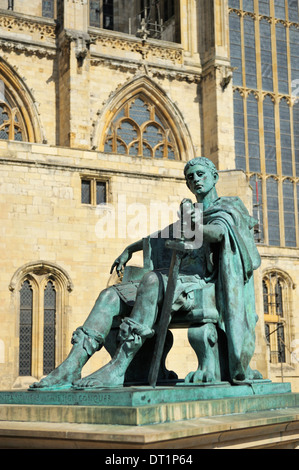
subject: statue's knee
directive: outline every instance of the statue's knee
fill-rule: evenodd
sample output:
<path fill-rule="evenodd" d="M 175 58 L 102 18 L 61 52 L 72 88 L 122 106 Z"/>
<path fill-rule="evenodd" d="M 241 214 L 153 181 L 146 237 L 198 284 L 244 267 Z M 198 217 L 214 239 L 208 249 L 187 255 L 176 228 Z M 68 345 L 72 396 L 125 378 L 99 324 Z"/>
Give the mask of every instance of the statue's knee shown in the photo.
<path fill-rule="evenodd" d="M 143 277 L 140 284 L 140 290 L 144 289 L 147 290 L 157 289 L 159 286 L 159 280 L 156 274 L 157 273 L 151 272 L 147 273 L 143 276 Z"/>
<path fill-rule="evenodd" d="M 97 303 L 102 302 L 111 305 L 118 301 L 119 298 L 117 292 L 111 287 L 109 287 L 103 290 L 98 298 Z"/>

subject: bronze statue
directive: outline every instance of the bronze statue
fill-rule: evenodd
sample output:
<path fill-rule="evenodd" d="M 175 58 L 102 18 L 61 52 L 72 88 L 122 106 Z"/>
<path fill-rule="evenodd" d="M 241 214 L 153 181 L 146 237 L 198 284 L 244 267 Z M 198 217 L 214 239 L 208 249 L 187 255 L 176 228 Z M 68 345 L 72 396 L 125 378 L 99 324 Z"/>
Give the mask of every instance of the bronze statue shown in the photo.
<path fill-rule="evenodd" d="M 148 238 L 154 268 L 143 275 L 141 281 L 124 282 L 108 288 L 101 292 L 85 323 L 73 333 L 72 341 L 73 347 L 65 361 L 38 383 L 32 384 L 31 389 L 59 389 L 73 386 L 82 389 L 122 386 L 128 367 L 144 343 L 161 329 L 161 313 L 166 297 L 171 299 L 170 312 L 164 315 L 164 330 L 176 317 L 185 318 L 189 325 L 189 339 L 198 357 L 198 370 L 187 374 L 186 382 L 197 383 L 227 380 L 232 384 L 262 378 L 258 371 L 252 371 L 249 366 L 255 347 L 255 327 L 257 319 L 254 294 L 253 270 L 260 266 L 260 258 L 253 239 L 252 228 L 256 223 L 238 197 L 218 197 L 215 186 L 218 180 L 218 173 L 213 163 L 208 158 L 198 157 L 188 162 L 185 167 L 186 184 L 202 208 L 202 218 L 198 218 L 195 205 L 184 199 L 182 206 L 186 206 L 195 228 L 202 231 L 203 241 L 202 246 L 192 249 L 182 249 L 178 257 L 177 272 L 170 271 L 172 252 L 163 238 L 157 236 Z M 109 363 L 89 376 L 81 379 L 81 370 L 90 357 L 103 346 L 116 318 L 121 320 L 118 332 L 118 346 Z M 143 249 L 144 239 L 127 247 L 112 265 L 111 272 L 115 269 L 118 275 L 135 252 Z M 156 364 L 152 364 L 150 384 L 155 385 L 157 376 L 157 362 L 161 356 L 161 346 L 158 346 Z M 170 239 L 174 239 L 174 223 L 170 228 Z M 180 245 L 172 245 L 175 250 Z"/>

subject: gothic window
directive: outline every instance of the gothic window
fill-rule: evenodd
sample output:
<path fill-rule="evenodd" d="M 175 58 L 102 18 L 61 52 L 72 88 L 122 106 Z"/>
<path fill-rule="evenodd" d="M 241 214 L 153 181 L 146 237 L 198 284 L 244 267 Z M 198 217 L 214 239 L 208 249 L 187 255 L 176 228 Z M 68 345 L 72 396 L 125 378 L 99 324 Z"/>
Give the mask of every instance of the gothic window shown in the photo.
<path fill-rule="evenodd" d="M 237 90 L 234 93 L 234 125 L 235 141 L 235 145 L 236 165 L 237 169 L 241 169 L 246 170 L 246 163 L 245 140 L 244 115 L 244 105 L 243 98 Z"/>
<path fill-rule="evenodd" d="M 250 180 L 250 184 L 252 188 L 253 194 L 253 217 L 257 220 L 257 224 L 254 228 L 254 236 L 256 243 L 260 243 L 264 241 L 264 232 L 263 211 L 263 207 L 262 202 L 263 198 L 262 187 L 262 179 L 256 174 L 251 176 Z"/>
<path fill-rule="evenodd" d="M 55 8 L 54 2 L 55 4 L 54 0 L 42 0 L 42 16 L 45 17 L 50 18 L 54 18 L 54 6 Z"/>
<path fill-rule="evenodd" d="M 282 174 L 286 176 L 293 176 L 292 153 L 292 142 L 291 131 L 290 112 L 290 108 L 286 100 L 282 99 L 279 105 L 280 119 L 280 129 L 281 151 L 281 156 Z"/>
<path fill-rule="evenodd" d="M 242 86 L 242 57 L 241 34 L 241 27 L 240 23 L 241 21 L 240 16 L 233 12 L 230 16 L 230 48 L 231 66 L 235 69 L 233 75 L 233 81 L 234 85 L 238 86 L 238 85 Z"/>
<path fill-rule="evenodd" d="M 288 11 L 289 21 L 294 22 L 298 22 L 298 0 L 288 0 Z"/>
<path fill-rule="evenodd" d="M 19 332 L 19 376 L 30 376 L 31 374 L 32 343 L 32 324 L 33 302 L 33 295 L 32 288 L 29 281 L 27 279 L 23 284 L 20 291 L 20 309 Z"/>
<path fill-rule="evenodd" d="M 229 7 L 232 8 L 239 9 L 240 7 L 240 0 L 229 0 Z"/>
<path fill-rule="evenodd" d="M 8 100 L 4 93 L 0 93 L 0 139 L 9 140 L 13 140 L 20 141 L 27 140 L 26 130 L 19 109 L 11 103 L 10 104 Z M 0 82 L 1 85 L 1 79 Z M 1 87 L 4 88 L 4 86 Z"/>
<path fill-rule="evenodd" d="M 114 9 L 113 0 L 90 0 L 90 25 L 94 27 L 98 27 L 110 30 L 113 30 L 114 24 Z"/>
<path fill-rule="evenodd" d="M 285 19 L 285 13 L 286 15 L 285 8 L 285 4 L 284 0 L 274 0 L 275 13 L 275 17 L 281 19 Z"/>
<path fill-rule="evenodd" d="M 18 286 L 19 332 L 19 377 L 29 376 L 39 378 L 50 373 L 63 360 L 65 352 L 62 342 L 64 325 L 63 324 L 66 305 L 67 291 L 71 290 L 72 286 L 66 274 L 55 266 L 47 265 L 44 262 L 39 264 L 29 264 L 26 268 L 18 270 L 13 279 L 17 279 L 11 282 L 10 288 L 13 292 L 16 285 Z"/>
<path fill-rule="evenodd" d="M 273 177 L 269 177 L 266 182 L 267 192 L 267 205 L 268 227 L 268 237 L 269 245 L 276 246 L 280 246 L 280 226 L 279 209 L 278 186 L 278 181 Z"/>
<path fill-rule="evenodd" d="M 89 0 L 89 24 L 93 27 L 116 31 L 141 37 L 145 34 L 147 37 L 180 43 L 180 5 L 179 0 L 162 0 L 158 1 L 152 0 L 136 0 L 132 1 L 112 0 Z"/>
<path fill-rule="evenodd" d="M 140 94 L 125 103 L 115 116 L 108 130 L 105 145 L 104 151 L 108 153 L 113 153 L 150 158 L 178 159 L 178 151 L 173 133 L 166 121 L 155 105 Z"/>
<path fill-rule="evenodd" d="M 259 12 L 261 15 L 270 16 L 270 7 L 269 0 L 259 0 Z"/>
<path fill-rule="evenodd" d="M 275 122 L 275 115 L 274 102 L 270 96 L 266 96 L 264 100 L 263 106 L 264 118 L 264 137 L 265 149 L 266 171 L 269 174 L 277 174 L 276 151 L 276 145 Z"/>
<path fill-rule="evenodd" d="M 243 0 L 243 10 L 246 11 L 250 12 L 254 12 L 254 0 Z"/>
<path fill-rule="evenodd" d="M 260 33 L 261 55 L 261 61 L 262 83 L 262 87 L 264 90 L 273 91 L 273 82 L 272 59 L 272 53 L 271 30 L 271 24 L 266 20 L 260 20 Z"/>
<path fill-rule="evenodd" d="M 283 197 L 284 219 L 285 241 L 285 246 L 290 247 L 296 247 L 296 226 L 295 215 L 294 192 L 294 183 L 290 179 L 286 179 L 283 183 Z"/>
<path fill-rule="evenodd" d="M 289 90 L 288 79 L 288 60 L 287 47 L 286 28 L 283 24 L 279 23 L 276 26 L 276 37 L 277 59 L 277 65 L 279 70 L 278 79 L 278 89 L 280 93 L 284 94 L 288 94 Z"/>
<path fill-rule="evenodd" d="M 297 0 L 261 0 L 253 2 L 246 0 L 229 0 L 230 54 L 233 71 L 235 138 L 235 153 L 236 167 L 245 171 L 253 189 L 253 201 L 255 214 L 263 224 L 263 237 L 257 231 L 256 239 L 268 244 L 290 247 L 299 246 L 299 230 L 297 213 L 294 221 L 294 214 L 297 210 L 297 198 L 295 188 L 299 174 L 299 89 L 298 81 L 299 71 L 299 37 L 298 4 Z M 254 179 L 258 182 L 259 192 L 262 198 L 257 207 Z"/>
<path fill-rule="evenodd" d="M 246 101 L 247 109 L 247 121 L 248 143 L 249 169 L 250 171 L 255 172 L 260 172 L 260 156 L 259 133 L 259 129 L 258 106 L 258 102 L 255 96 L 251 93 L 248 97 Z"/>
<path fill-rule="evenodd" d="M 255 23 L 253 18 L 247 15 L 244 19 L 244 39 L 245 59 L 246 81 L 246 86 L 253 89 L 257 88 L 256 61 L 255 33 Z"/>
<path fill-rule="evenodd" d="M 288 321 L 290 305 L 290 285 L 286 278 L 279 272 L 272 272 L 267 274 L 263 278 L 263 295 L 265 332 L 270 354 L 270 362 L 274 364 L 286 362 L 289 349 L 288 345 L 289 341 L 289 332 Z"/>
<path fill-rule="evenodd" d="M 46 375 L 50 373 L 55 367 L 55 348 L 56 326 L 56 293 L 55 286 L 53 281 L 49 280 L 44 291 L 44 317 L 43 340 L 43 374 Z"/>

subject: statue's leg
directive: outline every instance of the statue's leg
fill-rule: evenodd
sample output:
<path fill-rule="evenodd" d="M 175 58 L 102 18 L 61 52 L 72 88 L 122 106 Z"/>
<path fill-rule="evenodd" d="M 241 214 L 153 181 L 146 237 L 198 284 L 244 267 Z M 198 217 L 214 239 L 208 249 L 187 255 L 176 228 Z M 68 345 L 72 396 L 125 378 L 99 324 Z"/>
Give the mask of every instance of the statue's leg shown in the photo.
<path fill-rule="evenodd" d="M 189 373 L 184 381 L 188 383 L 213 382 L 220 380 L 220 371 L 217 339 L 218 339 L 216 327 L 213 323 L 207 323 L 200 326 L 190 327 L 188 331 L 188 338 L 191 345 L 196 353 L 198 360 L 198 367 L 197 371 Z"/>
<path fill-rule="evenodd" d="M 73 334 L 71 342 L 73 346 L 67 358 L 55 369 L 46 377 L 39 382 L 32 384 L 30 388 L 54 389 L 71 387 L 72 383 L 81 378 L 81 370 L 91 356 L 102 347 L 104 341 L 111 328 L 113 318 L 121 313 L 126 314 L 126 307 L 119 297 L 114 289 L 108 288 L 101 292 L 91 312 L 82 327 L 79 327 Z"/>
<path fill-rule="evenodd" d="M 120 327 L 119 336 L 120 344 L 113 358 L 109 363 L 99 370 L 75 383 L 76 388 L 92 388 L 113 387 L 123 385 L 126 371 L 134 357 L 141 347 L 146 339 L 153 336 L 154 332 L 152 328 L 156 319 L 158 307 L 163 298 L 162 291 L 158 277 L 154 272 L 145 274 L 138 287 L 136 300 L 130 317 L 124 318 Z"/>

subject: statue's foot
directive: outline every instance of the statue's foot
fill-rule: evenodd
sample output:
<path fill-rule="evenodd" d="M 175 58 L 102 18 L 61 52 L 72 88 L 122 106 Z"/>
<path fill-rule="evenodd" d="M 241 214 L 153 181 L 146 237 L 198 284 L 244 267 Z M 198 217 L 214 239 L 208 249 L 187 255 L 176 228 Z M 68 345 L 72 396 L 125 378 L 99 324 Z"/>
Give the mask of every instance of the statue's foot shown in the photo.
<path fill-rule="evenodd" d="M 34 382 L 34 383 L 30 385 L 29 390 L 59 390 L 64 389 L 71 388 L 74 381 L 80 379 L 81 375 L 81 369 L 73 371 L 67 363 L 63 363 L 55 369 L 46 377 L 42 379 L 38 382 Z"/>
<path fill-rule="evenodd" d="M 240 374 L 234 378 L 233 383 L 237 385 L 250 384 L 258 380 L 262 380 L 264 381 L 262 374 L 257 370 L 253 370 L 250 368 L 248 368 L 246 374 Z"/>
<path fill-rule="evenodd" d="M 113 388 L 123 386 L 124 380 L 124 374 L 120 371 L 120 367 L 113 364 L 113 362 L 109 362 L 107 365 L 95 372 L 90 375 L 79 380 L 73 381 L 73 388 L 78 389 L 86 389 L 109 388 Z"/>
<path fill-rule="evenodd" d="M 185 383 L 195 383 L 193 384 L 200 383 L 211 383 L 216 381 L 216 380 L 213 373 L 209 371 L 204 371 L 200 369 L 198 369 L 198 370 L 194 372 L 190 372 L 185 379 Z"/>

